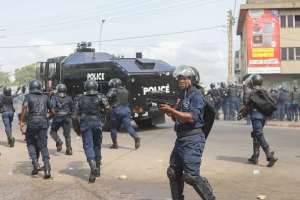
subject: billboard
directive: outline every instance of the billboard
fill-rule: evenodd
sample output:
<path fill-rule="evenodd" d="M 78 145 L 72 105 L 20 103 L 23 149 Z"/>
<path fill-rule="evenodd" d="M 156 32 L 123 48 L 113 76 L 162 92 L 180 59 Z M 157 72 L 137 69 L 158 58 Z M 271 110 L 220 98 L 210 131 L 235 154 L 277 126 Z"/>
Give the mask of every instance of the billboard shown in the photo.
<path fill-rule="evenodd" d="M 247 52 L 248 73 L 280 73 L 281 60 L 280 51 L 280 31 L 279 14 L 277 10 L 265 10 L 262 9 L 258 10 L 249 10 L 247 15 L 246 26 Z"/>

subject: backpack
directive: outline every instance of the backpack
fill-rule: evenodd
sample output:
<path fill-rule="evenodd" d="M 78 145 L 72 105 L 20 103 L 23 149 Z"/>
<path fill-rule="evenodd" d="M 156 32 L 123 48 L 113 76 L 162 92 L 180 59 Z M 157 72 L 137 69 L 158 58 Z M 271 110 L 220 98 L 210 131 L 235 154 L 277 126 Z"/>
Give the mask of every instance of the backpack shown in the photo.
<path fill-rule="evenodd" d="M 250 101 L 254 107 L 255 108 L 264 115 L 267 116 L 271 116 L 272 114 L 276 109 L 276 104 L 275 102 L 269 95 L 265 90 L 255 90 L 250 97 Z"/>
<path fill-rule="evenodd" d="M 206 101 L 206 104 L 204 108 L 204 116 L 203 114 L 204 122 L 204 126 L 202 128 L 203 133 L 204 131 L 205 137 L 206 138 L 207 138 L 209 134 L 214 123 L 215 118 L 216 114 L 216 112 L 214 108 L 210 103 Z"/>

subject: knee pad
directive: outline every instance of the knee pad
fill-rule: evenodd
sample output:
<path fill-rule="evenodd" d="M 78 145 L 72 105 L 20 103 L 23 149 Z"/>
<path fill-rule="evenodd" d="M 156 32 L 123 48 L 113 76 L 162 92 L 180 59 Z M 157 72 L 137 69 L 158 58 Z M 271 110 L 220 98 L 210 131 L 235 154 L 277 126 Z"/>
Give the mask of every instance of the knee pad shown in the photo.
<path fill-rule="evenodd" d="M 176 180 L 176 176 L 175 171 L 172 167 L 169 166 L 167 170 L 167 175 L 170 180 Z"/>

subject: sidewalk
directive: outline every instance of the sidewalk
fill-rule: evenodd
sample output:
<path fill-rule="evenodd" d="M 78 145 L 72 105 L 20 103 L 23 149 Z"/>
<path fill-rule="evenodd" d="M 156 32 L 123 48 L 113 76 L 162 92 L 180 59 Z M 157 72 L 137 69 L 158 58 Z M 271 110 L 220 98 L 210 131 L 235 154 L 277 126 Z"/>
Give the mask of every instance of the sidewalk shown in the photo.
<path fill-rule="evenodd" d="M 266 126 L 274 126 L 283 127 L 287 127 L 300 128 L 300 122 L 298 121 L 299 122 L 291 121 L 277 121 L 273 120 L 271 121 L 267 121 Z"/>

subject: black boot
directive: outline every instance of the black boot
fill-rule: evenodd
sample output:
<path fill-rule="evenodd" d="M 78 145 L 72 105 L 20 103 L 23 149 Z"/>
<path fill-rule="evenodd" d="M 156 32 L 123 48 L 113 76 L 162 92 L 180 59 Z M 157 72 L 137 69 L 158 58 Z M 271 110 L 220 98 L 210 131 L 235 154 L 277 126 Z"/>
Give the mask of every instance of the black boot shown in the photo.
<path fill-rule="evenodd" d="M 216 199 L 213 193 L 212 187 L 211 186 L 208 181 L 205 177 L 199 177 L 189 176 L 189 175 L 185 177 L 186 184 L 187 183 L 193 187 L 200 197 L 204 200 L 214 200 Z"/>
<path fill-rule="evenodd" d="M 100 174 L 101 161 L 96 161 L 96 172 L 95 176 L 98 177 L 100 177 L 101 173 Z"/>
<path fill-rule="evenodd" d="M 267 161 L 269 162 L 267 166 L 268 167 L 273 167 L 274 165 L 278 160 L 278 158 L 274 157 L 274 153 L 275 155 L 274 151 L 270 151 L 269 148 L 266 152 Z"/>
<path fill-rule="evenodd" d="M 248 162 L 253 164 L 256 165 L 258 164 L 258 160 L 260 151 L 260 146 L 258 142 L 253 142 L 253 156 L 252 154 L 251 158 L 248 159 Z"/>
<path fill-rule="evenodd" d="M 90 169 L 89 183 L 94 183 L 96 179 L 97 170 L 96 166 L 96 162 L 94 160 L 90 160 L 88 161 L 90 168 Z"/>
<path fill-rule="evenodd" d="M 15 139 L 14 137 L 10 136 L 8 138 L 8 143 L 9 147 L 14 147 Z"/>
<path fill-rule="evenodd" d="M 39 164 L 37 160 L 33 160 L 35 161 L 32 161 L 33 169 L 31 173 L 31 175 L 37 175 L 40 170 L 40 168 Z"/>
<path fill-rule="evenodd" d="M 135 137 L 137 138 L 134 138 L 135 142 L 135 149 L 138 149 L 140 147 L 141 143 L 141 139 L 139 137 Z"/>
<path fill-rule="evenodd" d="M 71 139 L 72 138 L 68 138 L 67 140 L 66 138 L 66 155 L 72 155 Z"/>
<path fill-rule="evenodd" d="M 63 142 L 60 140 L 59 139 L 56 143 L 57 152 L 60 152 L 62 149 Z"/>
<path fill-rule="evenodd" d="M 118 145 L 117 140 L 112 140 L 113 144 L 109 147 L 112 149 L 118 149 Z"/>
<path fill-rule="evenodd" d="M 51 168 L 49 160 L 45 161 L 44 162 L 44 177 L 45 179 L 49 179 L 51 176 Z"/>

